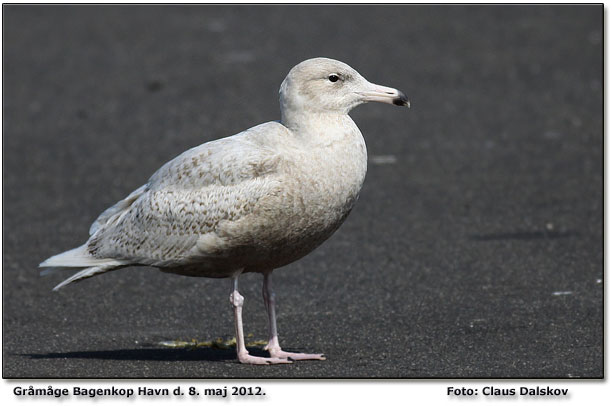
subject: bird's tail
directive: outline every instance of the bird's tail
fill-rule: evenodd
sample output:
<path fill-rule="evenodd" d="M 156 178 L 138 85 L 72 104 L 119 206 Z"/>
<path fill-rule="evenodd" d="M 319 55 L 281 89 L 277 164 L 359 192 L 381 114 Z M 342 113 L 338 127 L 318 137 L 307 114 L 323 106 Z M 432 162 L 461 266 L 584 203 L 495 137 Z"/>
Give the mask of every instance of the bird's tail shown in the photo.
<path fill-rule="evenodd" d="M 48 268 L 40 272 L 42 276 L 59 270 L 81 268 L 81 270 L 56 286 L 53 290 L 55 291 L 68 284 L 125 266 L 125 262 L 118 260 L 107 258 L 96 258 L 89 254 L 86 243 L 79 247 L 51 257 L 42 262 L 39 267 Z"/>

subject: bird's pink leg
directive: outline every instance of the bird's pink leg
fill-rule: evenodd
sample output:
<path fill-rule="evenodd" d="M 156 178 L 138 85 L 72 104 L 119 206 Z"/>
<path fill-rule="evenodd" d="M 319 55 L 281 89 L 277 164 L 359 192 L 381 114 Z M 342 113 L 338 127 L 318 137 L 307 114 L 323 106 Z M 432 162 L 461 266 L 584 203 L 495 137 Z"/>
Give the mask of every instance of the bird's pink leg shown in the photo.
<path fill-rule="evenodd" d="M 279 345 L 276 321 L 275 304 L 275 294 L 272 289 L 269 276 L 271 272 L 264 273 L 263 294 L 264 302 L 267 310 L 269 321 L 269 342 L 263 349 L 268 350 L 271 356 L 277 358 L 282 358 L 294 360 L 323 360 L 327 359 L 322 354 L 295 353 L 283 351 Z"/>
<path fill-rule="evenodd" d="M 276 357 L 268 358 L 253 356 L 248 353 L 245 344 L 242 320 L 242 310 L 244 299 L 244 297 L 238 293 L 238 275 L 232 279 L 232 290 L 230 296 L 230 301 L 234 309 L 236 336 L 236 347 L 238 359 L 241 363 L 262 365 L 271 364 L 291 363 L 292 362 L 285 357 Z"/>

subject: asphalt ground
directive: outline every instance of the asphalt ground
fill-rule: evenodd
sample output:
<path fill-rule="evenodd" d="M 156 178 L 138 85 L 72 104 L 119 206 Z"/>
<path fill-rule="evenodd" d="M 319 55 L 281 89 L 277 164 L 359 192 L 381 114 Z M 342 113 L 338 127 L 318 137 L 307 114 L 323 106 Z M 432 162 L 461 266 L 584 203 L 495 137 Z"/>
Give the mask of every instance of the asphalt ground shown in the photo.
<path fill-rule="evenodd" d="M 603 7 L 599 6 L 3 6 L 3 377 L 199 377 L 334 378 L 353 377 L 603 377 L 603 25 Z M 373 82 L 402 89 L 413 103 L 410 110 L 375 104 L 359 107 L 351 114 L 364 134 L 371 160 L 360 200 L 341 229 L 311 255 L 274 273 L 281 344 L 285 349 L 326 353 L 328 360 L 264 367 L 241 365 L 230 348 L 171 349 L 158 345 L 163 340 L 210 340 L 234 337 L 228 280 L 198 279 L 161 273 L 151 268 L 130 268 L 90 279 L 55 293 L 50 290 L 68 274 L 39 277 L 38 262 L 82 243 L 95 216 L 145 182 L 159 166 L 188 148 L 278 118 L 278 87 L 291 66 L 315 55 L 331 57 L 350 64 Z M 266 317 L 260 294 L 262 276 L 250 274 L 241 278 L 241 291 L 245 298 L 245 330 L 256 340 L 266 339 Z M 264 354 L 260 346 L 251 346 L 252 353 Z"/>

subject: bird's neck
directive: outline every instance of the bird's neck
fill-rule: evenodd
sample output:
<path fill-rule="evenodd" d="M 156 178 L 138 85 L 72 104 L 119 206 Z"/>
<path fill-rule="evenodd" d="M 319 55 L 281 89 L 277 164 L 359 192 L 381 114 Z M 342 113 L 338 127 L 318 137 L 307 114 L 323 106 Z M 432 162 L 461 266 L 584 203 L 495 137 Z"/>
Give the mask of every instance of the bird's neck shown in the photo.
<path fill-rule="evenodd" d="M 334 132 L 334 130 L 340 130 L 348 126 L 353 127 L 355 125 L 351 118 L 346 114 L 335 112 L 314 112 L 302 110 L 298 112 L 294 111 L 281 111 L 281 123 L 295 134 L 302 136 L 314 135 Z"/>

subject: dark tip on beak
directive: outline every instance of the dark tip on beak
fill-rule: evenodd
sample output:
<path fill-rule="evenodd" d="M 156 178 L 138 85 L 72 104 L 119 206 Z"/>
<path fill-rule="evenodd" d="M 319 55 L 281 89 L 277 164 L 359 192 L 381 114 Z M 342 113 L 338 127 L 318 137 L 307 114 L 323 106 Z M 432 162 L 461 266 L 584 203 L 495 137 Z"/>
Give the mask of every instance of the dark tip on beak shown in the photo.
<path fill-rule="evenodd" d="M 398 97 L 397 97 L 393 100 L 393 104 L 399 106 L 405 106 L 409 108 L 410 107 L 410 103 L 406 96 L 403 92 L 399 91 L 398 92 Z"/>

